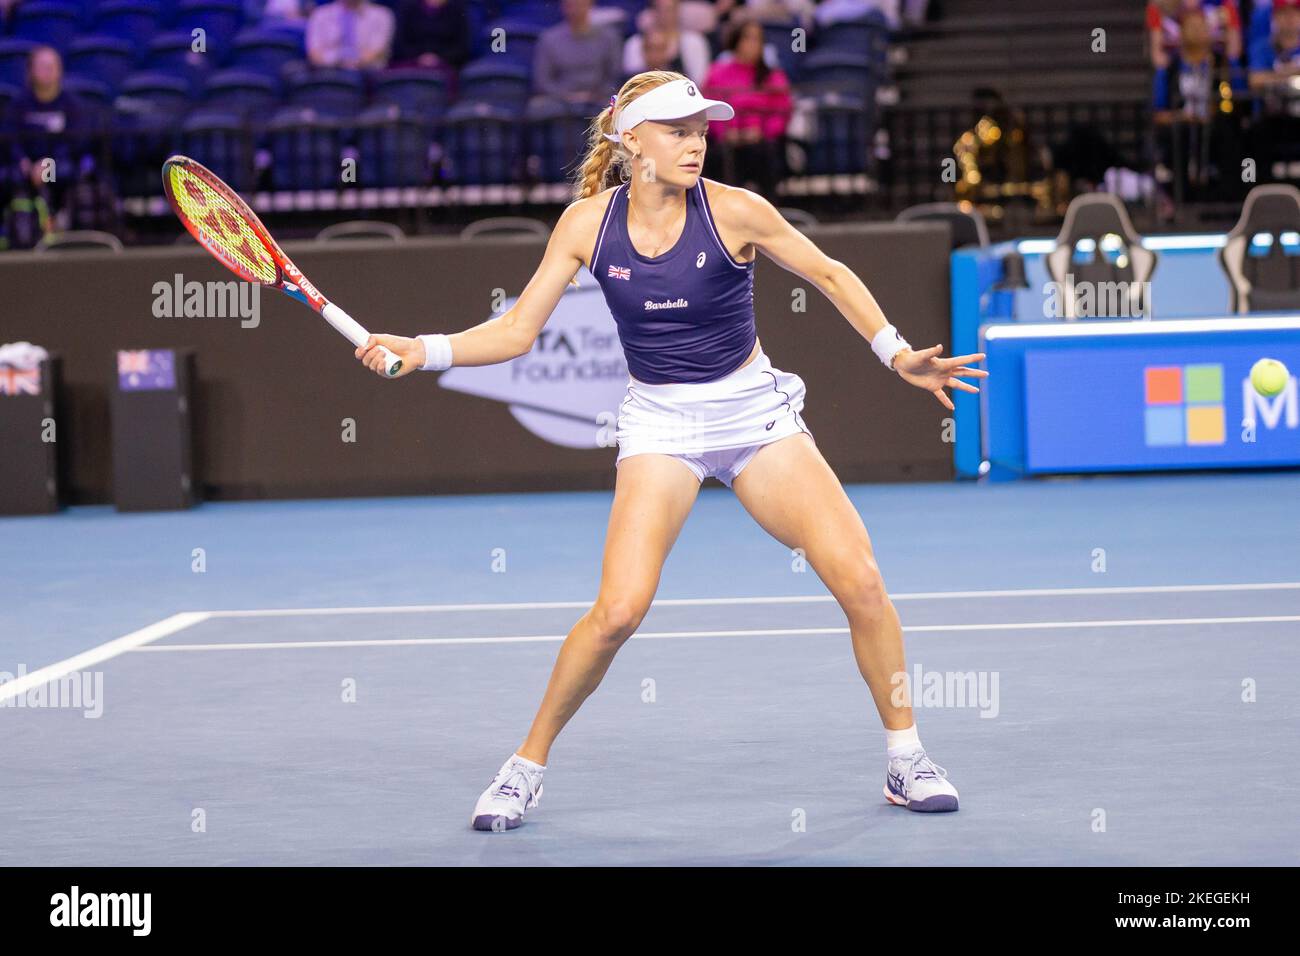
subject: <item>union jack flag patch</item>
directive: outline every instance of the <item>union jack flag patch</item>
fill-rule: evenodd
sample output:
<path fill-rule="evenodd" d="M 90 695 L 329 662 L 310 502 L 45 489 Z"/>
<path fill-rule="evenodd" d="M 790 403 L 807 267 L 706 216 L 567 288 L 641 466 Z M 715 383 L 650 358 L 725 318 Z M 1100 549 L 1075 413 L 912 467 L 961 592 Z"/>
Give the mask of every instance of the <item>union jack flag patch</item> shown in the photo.
<path fill-rule="evenodd" d="M 631 274 L 630 268 L 611 265 L 608 268 L 607 277 L 615 278 L 619 279 L 630 280 Z"/>

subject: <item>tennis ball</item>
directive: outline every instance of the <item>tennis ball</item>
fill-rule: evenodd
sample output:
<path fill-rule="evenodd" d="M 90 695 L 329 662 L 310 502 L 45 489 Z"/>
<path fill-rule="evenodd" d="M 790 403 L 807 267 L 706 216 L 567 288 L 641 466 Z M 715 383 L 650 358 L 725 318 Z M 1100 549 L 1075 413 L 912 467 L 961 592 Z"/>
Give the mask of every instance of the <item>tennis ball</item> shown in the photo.
<path fill-rule="evenodd" d="M 1282 392 L 1289 379 L 1289 373 L 1285 365 L 1280 361 L 1269 358 L 1261 358 L 1252 367 L 1250 376 L 1252 384 L 1258 393 L 1266 397 L 1272 397 Z"/>

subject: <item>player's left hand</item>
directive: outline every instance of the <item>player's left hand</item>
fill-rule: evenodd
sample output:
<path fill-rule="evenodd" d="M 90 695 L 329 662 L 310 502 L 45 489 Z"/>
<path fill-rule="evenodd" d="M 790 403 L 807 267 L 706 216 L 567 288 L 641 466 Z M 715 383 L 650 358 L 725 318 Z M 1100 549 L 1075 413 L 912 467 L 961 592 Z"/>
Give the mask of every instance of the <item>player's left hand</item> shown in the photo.
<path fill-rule="evenodd" d="M 895 357 L 894 368 L 903 379 L 934 394 L 947 409 L 955 410 L 950 398 L 944 390 L 945 386 L 977 394 L 978 388 L 966 382 L 960 381 L 959 377 L 987 378 L 989 373 L 985 370 L 970 368 L 967 363 L 978 362 L 985 358 L 985 353 L 975 353 L 949 358 L 938 358 L 944 346 L 940 344 L 918 351 L 909 348 L 902 351 Z"/>

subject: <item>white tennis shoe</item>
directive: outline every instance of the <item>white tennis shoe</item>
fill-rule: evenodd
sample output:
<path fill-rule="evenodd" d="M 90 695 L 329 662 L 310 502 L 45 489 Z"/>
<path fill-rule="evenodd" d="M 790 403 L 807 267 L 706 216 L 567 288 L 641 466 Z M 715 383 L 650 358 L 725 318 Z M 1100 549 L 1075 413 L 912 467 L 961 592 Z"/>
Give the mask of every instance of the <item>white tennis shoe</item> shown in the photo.
<path fill-rule="evenodd" d="M 538 804 L 542 793 L 543 770 L 539 770 L 532 764 L 524 763 L 518 754 L 512 754 L 497 773 L 477 801 L 471 819 L 471 827 L 476 830 L 493 831 L 509 830 L 521 826 L 525 812 Z"/>
<path fill-rule="evenodd" d="M 921 812 L 938 812 L 955 811 L 959 809 L 958 792 L 946 778 L 946 770 L 934 764 L 922 748 L 909 753 L 891 758 L 887 768 L 887 780 L 884 790 L 884 795 L 890 803 Z"/>

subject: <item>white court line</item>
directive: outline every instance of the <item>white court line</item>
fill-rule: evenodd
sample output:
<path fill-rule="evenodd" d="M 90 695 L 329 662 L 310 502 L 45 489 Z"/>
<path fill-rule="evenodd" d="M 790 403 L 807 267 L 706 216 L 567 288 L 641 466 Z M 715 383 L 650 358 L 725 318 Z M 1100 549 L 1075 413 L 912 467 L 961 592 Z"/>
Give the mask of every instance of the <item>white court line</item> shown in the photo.
<path fill-rule="evenodd" d="M 142 646 L 129 649 L 135 652 L 155 653 L 208 651 L 447 645 L 546 642 L 558 642 L 566 639 L 567 634 L 542 635 L 446 638 L 372 639 L 363 640 L 192 644 Z M 905 633 L 1004 630 L 1024 630 L 1103 627 L 1158 626 L 1201 624 L 1230 624 L 1300 622 L 1300 615 L 1248 617 L 1100 620 L 937 625 L 919 625 L 902 628 Z M 710 637 L 755 636 L 840 635 L 849 634 L 848 627 L 834 628 L 747 629 L 729 630 L 636 632 L 632 639 L 664 639 Z"/>
<path fill-rule="evenodd" d="M 890 594 L 892 601 L 1008 597 L 1071 596 L 1110 594 L 1180 593 L 1211 591 L 1300 590 L 1300 582 L 1255 583 L 1020 589 L 919 592 Z M 594 601 L 573 601 L 412 605 L 321 608 L 293 608 L 210 611 L 205 613 L 214 618 L 259 617 L 383 613 L 419 613 L 441 611 L 468 611 L 588 608 Z M 655 599 L 652 606 L 704 606 L 750 604 L 789 604 L 834 602 L 833 594 L 792 596 L 761 596 L 726 598 Z"/>
<path fill-rule="evenodd" d="M 570 602 L 534 602 L 213 611 L 182 612 L 104 644 L 11 681 L 0 683 L 0 702 L 79 669 L 97 664 L 128 651 L 214 650 L 373 646 L 395 646 L 406 644 L 500 643 L 562 640 L 568 635 L 324 642 L 299 642 L 144 646 L 210 618 L 218 618 L 365 613 L 410 613 L 456 610 L 498 610 L 590 607 L 591 601 Z M 1019 589 L 892 593 L 891 600 L 906 600 L 1196 592 L 1203 591 L 1259 591 L 1300 589 L 1300 582 Z M 905 632 L 1102 626 L 1131 626 L 1136 624 L 1203 623 L 1248 623 L 1296 620 L 1290 617 L 1140 620 L 1121 622 L 1044 622 L 1039 624 L 925 625 L 904 628 Z M 691 606 L 830 602 L 835 599 L 830 595 L 770 597 L 655 599 L 654 606 Z M 769 631 L 687 632 L 648 632 L 635 635 L 648 638 L 778 634 L 845 634 L 848 628 Z"/>
<path fill-rule="evenodd" d="M 12 680 L 0 683 L 0 702 L 19 696 L 31 689 L 59 679 L 70 673 L 88 668 L 124 653 L 173 634 L 207 619 L 209 615 L 205 612 L 181 612 L 66 659 L 31 672 Z"/>

